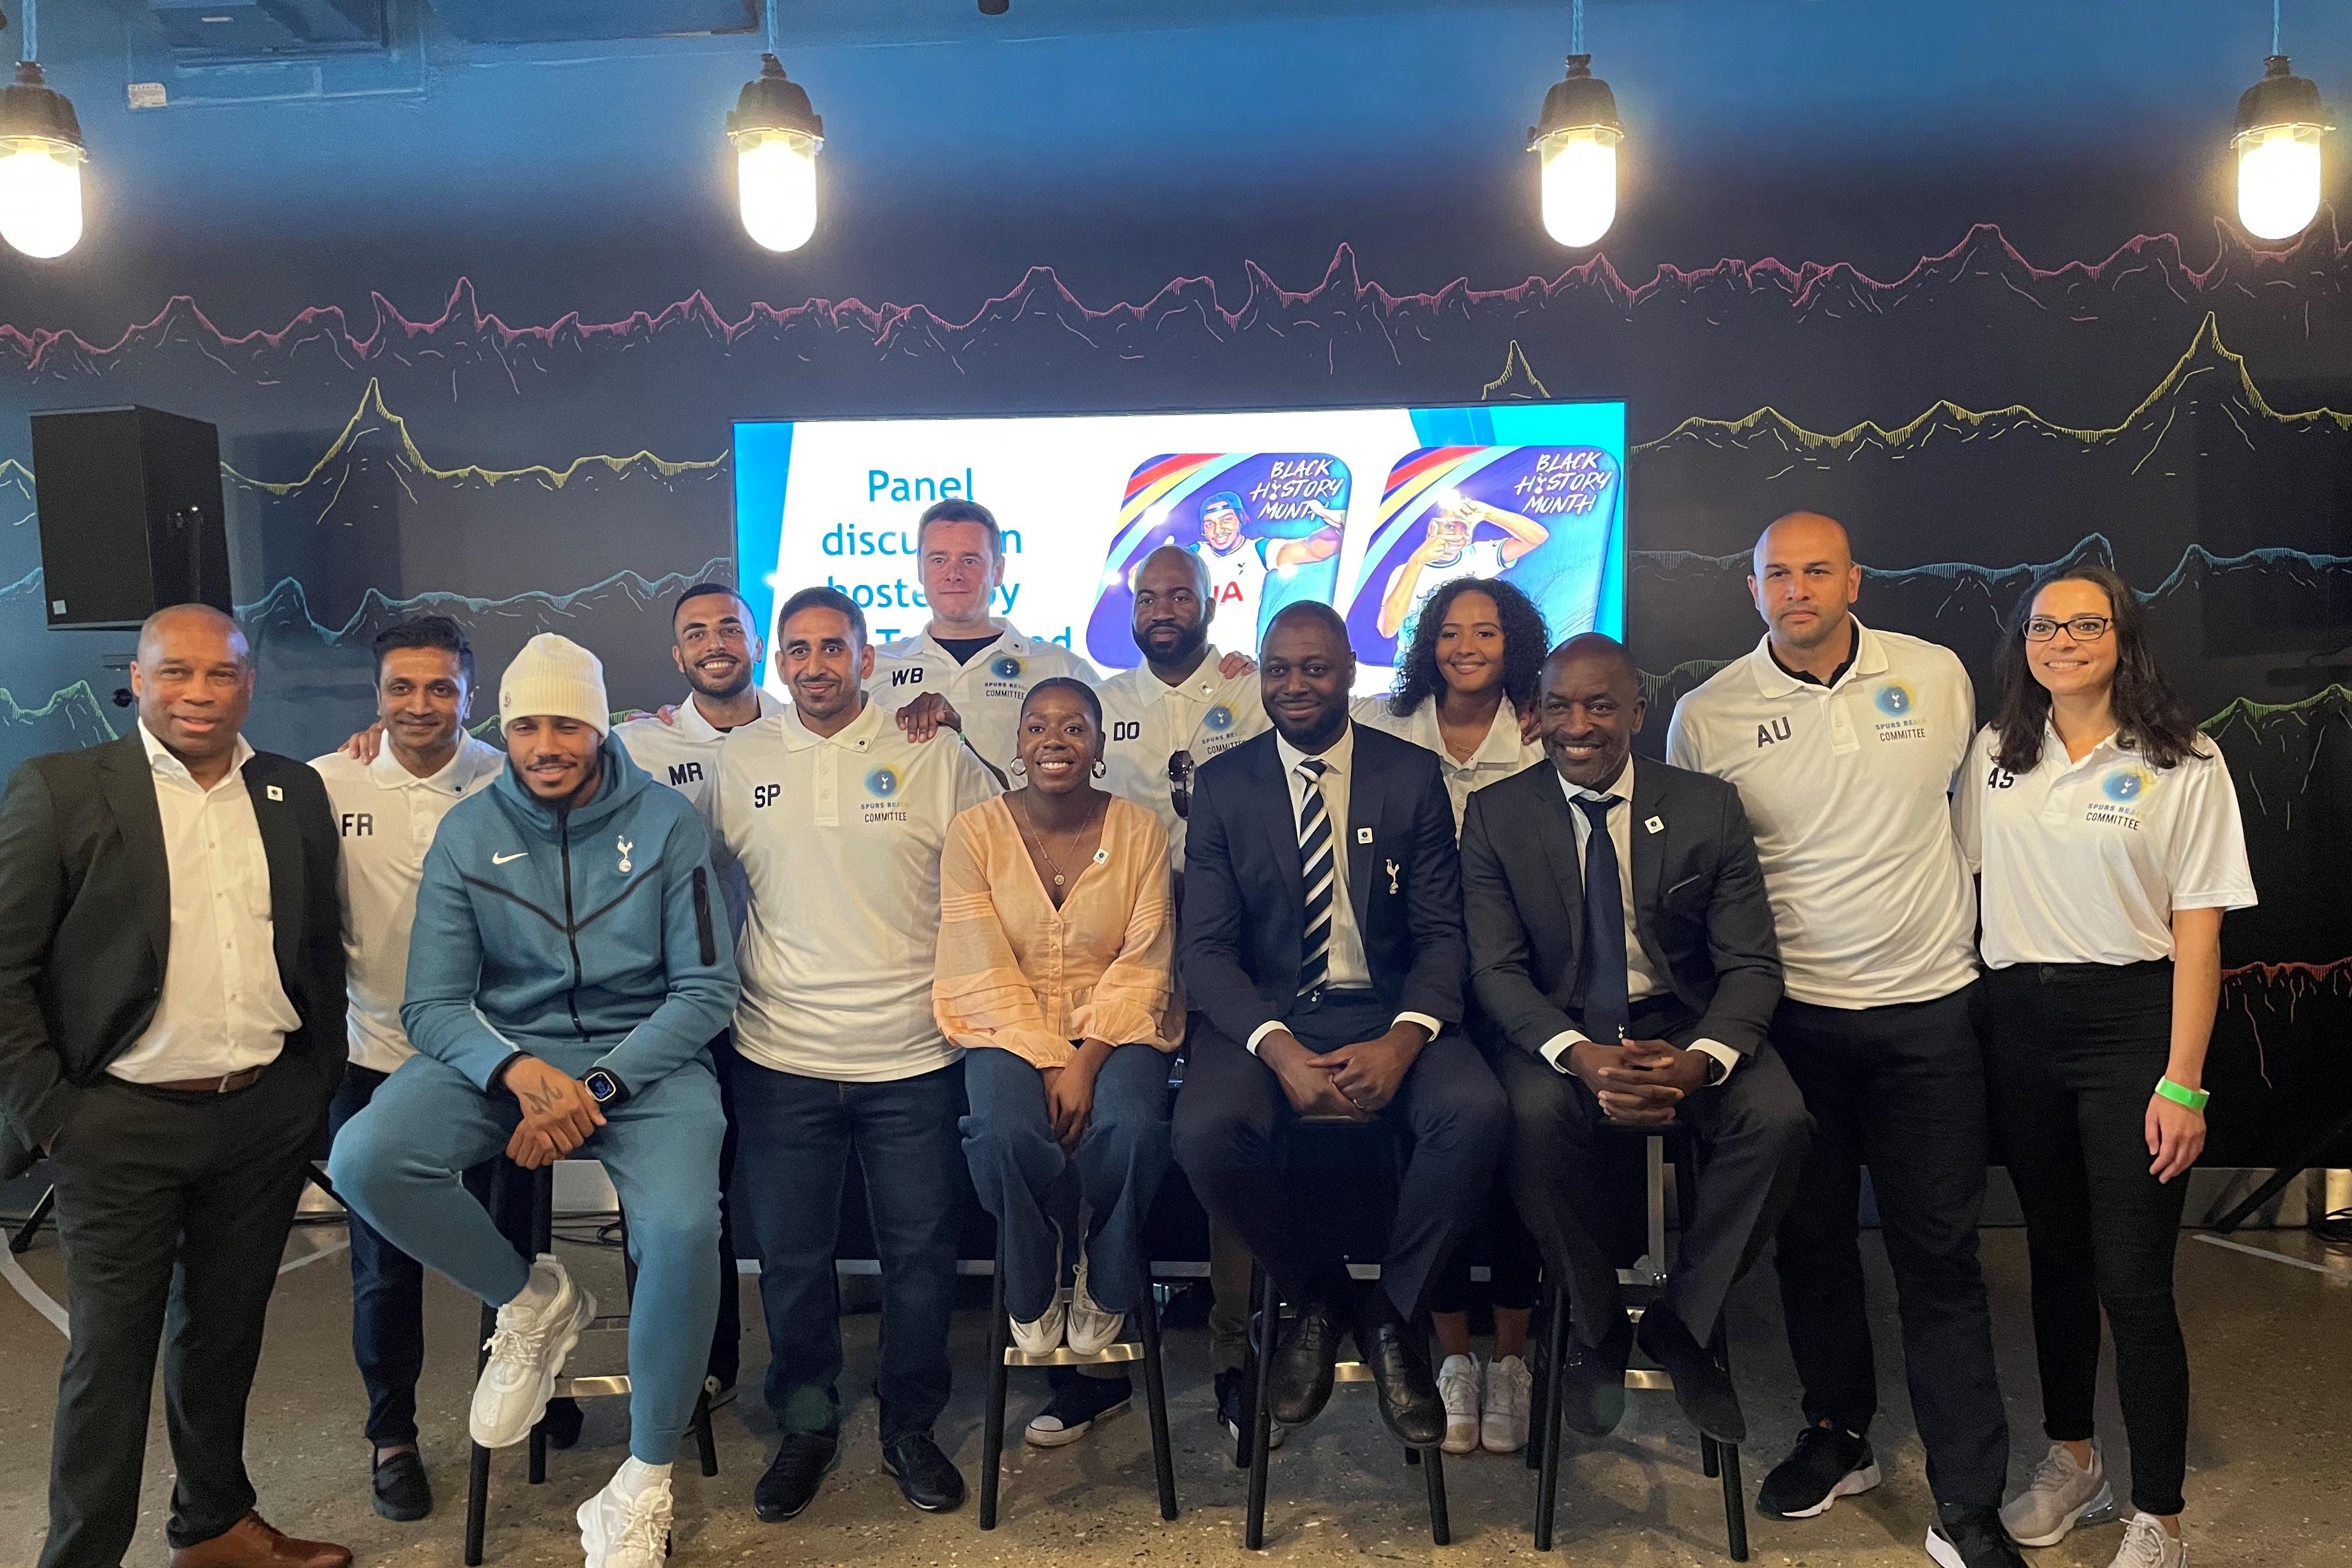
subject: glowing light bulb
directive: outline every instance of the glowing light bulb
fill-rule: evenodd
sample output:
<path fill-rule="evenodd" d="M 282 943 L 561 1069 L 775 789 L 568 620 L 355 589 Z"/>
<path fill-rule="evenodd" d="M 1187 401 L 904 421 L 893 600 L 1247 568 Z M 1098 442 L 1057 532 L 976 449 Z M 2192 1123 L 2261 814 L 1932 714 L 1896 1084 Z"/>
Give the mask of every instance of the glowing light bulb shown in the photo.
<path fill-rule="evenodd" d="M 68 143 L 38 138 L 0 138 L 0 237 L 24 255 L 43 259 L 59 258 L 72 249 L 83 236 L 83 216 L 80 171 L 81 149 Z"/>
<path fill-rule="evenodd" d="M 788 252 L 803 247 L 814 233 L 818 210 L 814 157 L 817 144 L 813 139 L 788 132 L 761 130 L 737 136 L 740 210 L 745 230 L 755 242 L 771 251 Z"/>
<path fill-rule="evenodd" d="M 1604 127 L 1586 127 L 1552 138 L 1542 150 L 1541 194 L 1542 221 L 1548 233 L 1561 245 L 1579 248 L 1595 244 L 1607 233 L 1614 220 L 1617 196 L 1616 145 L 1622 137 Z"/>
<path fill-rule="evenodd" d="M 2242 225 L 2251 235 L 2266 239 L 2287 239 L 2300 234 L 2315 219 L 2322 198 L 2320 127 L 2315 125 L 2272 125 L 2235 137 L 2237 154 L 2238 211 Z"/>
<path fill-rule="evenodd" d="M 1589 55 L 1570 54 L 1566 77 L 1549 90 L 1538 124 L 1528 132 L 1530 150 L 1538 153 L 1541 220 L 1547 232 L 1561 245 L 1580 248 L 1596 244 L 1612 226 L 1617 207 L 1617 146 L 1624 138 L 1612 91 L 1605 82 L 1591 75 Z"/>
<path fill-rule="evenodd" d="M 813 110 L 805 89 L 788 80 L 775 54 L 762 55 L 762 74 L 742 89 L 737 109 L 727 116 L 726 130 L 737 152 L 739 208 L 745 231 L 756 243 L 772 251 L 793 251 L 806 243 L 814 232 L 819 209 L 814 160 L 823 144 L 823 122 Z"/>
<path fill-rule="evenodd" d="M 2322 191 L 2321 139 L 2331 124 L 2315 83 L 2293 74 L 2287 56 L 2274 53 L 2266 58 L 2264 77 L 2240 97 L 2232 144 L 2237 155 L 2238 211 L 2242 226 L 2255 237 L 2276 240 L 2292 238 L 2303 232 L 2317 215 Z"/>

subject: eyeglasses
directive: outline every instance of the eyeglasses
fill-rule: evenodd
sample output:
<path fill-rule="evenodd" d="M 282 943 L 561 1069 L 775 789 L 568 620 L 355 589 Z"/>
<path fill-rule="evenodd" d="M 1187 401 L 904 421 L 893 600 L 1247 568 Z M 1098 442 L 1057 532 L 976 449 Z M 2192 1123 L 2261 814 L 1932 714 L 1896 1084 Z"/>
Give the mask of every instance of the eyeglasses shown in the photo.
<path fill-rule="evenodd" d="M 1188 819 L 1192 781 L 1195 764 L 1187 750 L 1180 750 L 1171 755 L 1166 768 L 1170 783 L 1172 807 L 1180 819 Z"/>
<path fill-rule="evenodd" d="M 2085 615 L 2060 620 L 2043 616 L 2032 616 L 2024 624 L 2023 636 L 2028 642 L 2041 643 L 2052 640 L 2060 627 L 2063 626 L 2072 639 L 2077 643 L 2093 643 L 2105 637 L 2114 623 L 2110 617 Z"/>

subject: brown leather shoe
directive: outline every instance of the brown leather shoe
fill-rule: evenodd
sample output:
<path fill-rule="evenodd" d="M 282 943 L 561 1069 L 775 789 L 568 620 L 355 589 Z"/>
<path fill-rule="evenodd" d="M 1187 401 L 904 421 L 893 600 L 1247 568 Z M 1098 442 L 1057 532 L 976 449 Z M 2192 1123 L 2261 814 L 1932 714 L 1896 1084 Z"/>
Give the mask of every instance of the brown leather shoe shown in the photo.
<path fill-rule="evenodd" d="M 349 1568 L 353 1556 L 348 1548 L 336 1544 L 300 1540 L 287 1536 L 264 1521 L 257 1511 L 250 1511 L 220 1536 L 173 1552 L 169 1568 Z"/>

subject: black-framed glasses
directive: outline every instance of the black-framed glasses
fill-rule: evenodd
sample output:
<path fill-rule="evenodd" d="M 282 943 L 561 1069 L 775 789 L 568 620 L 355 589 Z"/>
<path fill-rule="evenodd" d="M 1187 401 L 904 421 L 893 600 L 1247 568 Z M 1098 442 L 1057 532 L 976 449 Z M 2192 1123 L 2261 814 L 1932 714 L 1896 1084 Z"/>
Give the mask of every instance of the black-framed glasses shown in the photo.
<path fill-rule="evenodd" d="M 1170 756 L 1167 766 L 1167 773 L 1170 784 L 1172 807 L 1180 819 L 1188 819 L 1194 764 L 1188 750 L 1179 750 Z"/>
<path fill-rule="evenodd" d="M 2026 641 L 2039 643 L 2051 641 L 2063 626 L 2074 642 L 2086 644 L 2097 641 L 2106 635 L 2113 624 L 2111 617 L 2085 615 L 2060 620 L 2045 616 L 2032 616 L 2025 623 L 2023 633 Z"/>

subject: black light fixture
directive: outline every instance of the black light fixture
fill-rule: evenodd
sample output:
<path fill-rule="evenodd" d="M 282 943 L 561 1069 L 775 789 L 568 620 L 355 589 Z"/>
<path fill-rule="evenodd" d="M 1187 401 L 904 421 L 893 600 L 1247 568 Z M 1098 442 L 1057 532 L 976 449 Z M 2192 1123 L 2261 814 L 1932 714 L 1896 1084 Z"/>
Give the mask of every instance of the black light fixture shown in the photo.
<path fill-rule="evenodd" d="M 765 5 L 769 49 L 762 57 L 761 74 L 742 88 L 736 109 L 726 116 L 726 132 L 736 151 L 739 207 L 743 226 L 754 242 L 773 252 L 798 250 L 813 235 L 819 214 L 814 160 L 823 144 L 823 119 L 814 113 L 805 89 L 787 79 L 776 51 L 774 0 Z"/>
<path fill-rule="evenodd" d="M 1583 38 L 1583 0 L 1572 0 L 1571 51 L 1567 59 L 1567 77 L 1549 89 L 1538 123 L 1528 131 L 1529 150 L 1540 156 L 1541 220 L 1548 233 L 1564 247 L 1581 247 L 1596 244 L 1612 225 L 1617 203 L 1616 147 L 1624 136 L 1613 93 L 1605 81 L 1591 75 Z"/>
<path fill-rule="evenodd" d="M 2316 216 L 2322 191 L 2321 138 L 2333 127 L 2315 82 L 2294 75 L 2282 48 L 2280 2 L 2273 0 L 2273 36 L 2263 78 L 2240 96 L 2231 145 L 2236 154 L 2237 204 L 2241 226 L 2256 237 L 2281 241 L 2299 236 Z"/>
<path fill-rule="evenodd" d="M 25 255 L 47 260 L 70 252 L 83 234 L 80 166 L 86 155 L 78 119 L 69 100 L 47 87 L 36 59 L 37 32 L 33 0 L 25 0 L 22 11 L 24 47 L 14 84 L 0 89 L 0 237 Z"/>

